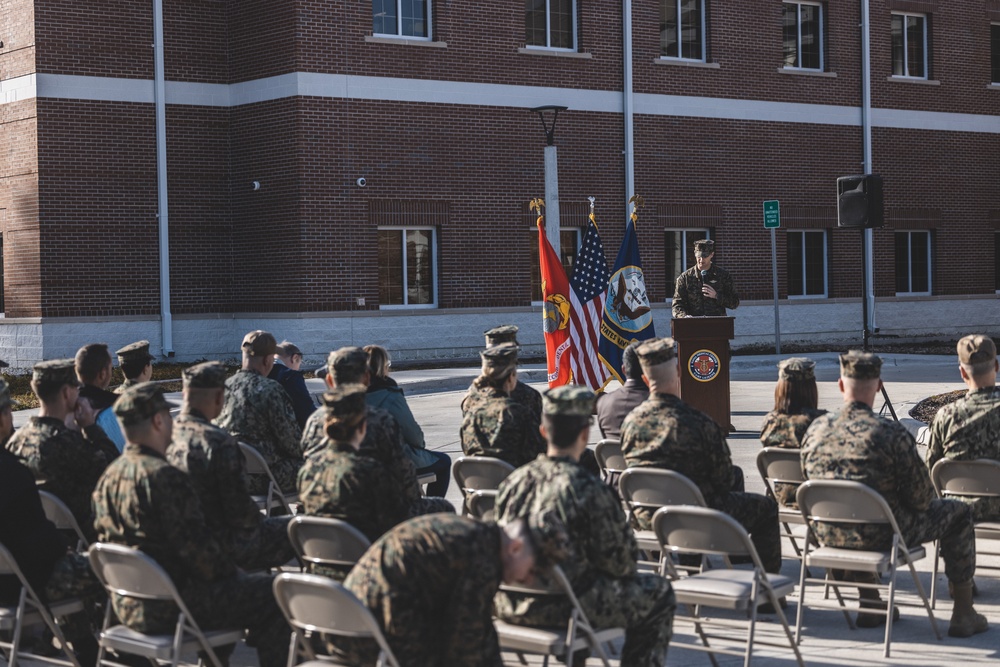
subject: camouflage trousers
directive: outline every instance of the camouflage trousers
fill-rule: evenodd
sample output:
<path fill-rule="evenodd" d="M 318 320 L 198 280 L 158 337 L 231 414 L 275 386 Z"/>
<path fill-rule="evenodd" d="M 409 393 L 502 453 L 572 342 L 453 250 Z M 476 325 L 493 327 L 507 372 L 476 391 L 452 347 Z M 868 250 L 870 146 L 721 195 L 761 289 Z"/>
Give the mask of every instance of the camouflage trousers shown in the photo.
<path fill-rule="evenodd" d="M 290 630 L 275 600 L 272 589 L 273 576 L 266 574 L 248 574 L 240 573 L 218 581 L 191 581 L 180 589 L 182 598 L 202 630 L 244 628 L 248 630 L 246 642 L 257 649 L 260 667 L 286 667 Z M 147 601 L 115 595 L 112 600 L 114 609 L 124 625 L 136 631 L 156 634 L 173 633 L 179 612 L 173 603 L 158 601 Z"/>
<path fill-rule="evenodd" d="M 234 535 L 231 539 L 232 558 L 235 564 L 246 571 L 260 571 L 283 565 L 297 557 L 288 537 L 287 529 L 291 516 L 265 518 L 259 525 L 258 529 L 252 532 Z"/>
<path fill-rule="evenodd" d="M 781 568 L 781 547 L 777 503 L 772 499 L 759 494 L 733 492 L 723 499 L 722 505 L 714 508 L 729 515 L 743 526 L 749 534 L 763 566 L 768 573 L 779 573 Z"/>
<path fill-rule="evenodd" d="M 71 641 L 75 638 L 93 636 L 93 629 L 91 621 L 95 616 L 94 609 L 97 601 L 103 597 L 104 589 L 94 574 L 86 557 L 73 551 L 57 561 L 43 591 L 39 591 L 49 603 L 56 602 L 70 598 L 82 598 L 85 606 L 83 611 L 58 620 L 67 639 Z"/>
<path fill-rule="evenodd" d="M 1000 498 L 980 498 L 956 497 L 955 499 L 965 503 L 970 506 L 974 522 L 990 521 L 995 522 L 1000 521 Z"/>
<path fill-rule="evenodd" d="M 456 510 L 452 503 L 444 498 L 436 497 L 421 497 L 414 503 L 410 505 L 409 512 L 409 518 L 437 513 L 444 513 L 455 514 Z"/>
<path fill-rule="evenodd" d="M 662 667 L 665 663 L 668 647 L 672 634 L 672 623 L 676 605 L 675 595 L 668 580 L 658 574 L 640 573 L 633 576 L 621 578 L 601 577 L 586 591 L 578 594 L 583 611 L 595 628 L 625 627 L 626 635 L 621 660 L 622 666 L 637 667 Z M 571 612 L 570 602 L 563 598 L 543 599 L 500 592 L 494 600 L 495 609 L 498 617 L 511 623 L 525 625 L 564 627 Z"/>
<path fill-rule="evenodd" d="M 945 573 L 952 583 L 963 583 L 972 579 L 976 567 L 975 536 L 971 511 L 967 505 L 957 500 L 936 499 L 931 501 L 927 510 L 920 512 L 901 510 L 896 511 L 895 518 L 905 541 L 911 549 L 925 543 L 940 539 L 942 557 L 945 563 Z M 890 549 L 892 542 L 891 530 L 882 525 L 859 525 L 831 524 L 812 525 L 814 533 L 822 545 L 860 549 Z"/>

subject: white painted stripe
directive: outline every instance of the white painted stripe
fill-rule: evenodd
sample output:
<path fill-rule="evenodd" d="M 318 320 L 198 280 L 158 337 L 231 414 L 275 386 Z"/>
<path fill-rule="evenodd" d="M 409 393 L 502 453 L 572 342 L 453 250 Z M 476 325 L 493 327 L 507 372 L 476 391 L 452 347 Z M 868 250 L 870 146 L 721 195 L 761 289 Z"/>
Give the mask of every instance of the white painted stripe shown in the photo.
<path fill-rule="evenodd" d="M 619 92 L 560 88 L 297 72 L 232 84 L 216 84 L 185 82 L 166 82 L 167 103 L 224 108 L 303 96 L 331 99 L 347 99 L 525 108 L 556 103 L 568 106 L 575 111 L 622 114 L 622 98 Z M 656 94 L 635 94 L 635 110 L 638 115 L 791 123 L 805 123 L 856 127 L 861 125 L 860 107 Z M 153 103 L 153 85 L 151 80 L 47 74 L 36 74 L 0 81 L 0 105 L 37 97 L 60 99 Z M 874 127 L 1000 134 L 1000 116 L 891 109 L 873 109 Z"/>

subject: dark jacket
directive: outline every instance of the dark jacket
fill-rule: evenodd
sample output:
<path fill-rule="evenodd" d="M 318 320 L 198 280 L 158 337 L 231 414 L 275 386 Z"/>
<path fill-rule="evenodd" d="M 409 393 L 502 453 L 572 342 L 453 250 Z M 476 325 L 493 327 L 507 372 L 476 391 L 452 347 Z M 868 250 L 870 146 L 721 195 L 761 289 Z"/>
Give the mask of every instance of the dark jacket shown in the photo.
<path fill-rule="evenodd" d="M 602 437 L 612 439 L 620 439 L 620 433 L 621 425 L 626 416 L 637 406 L 647 399 L 649 395 L 649 389 L 642 380 L 628 379 L 619 390 L 600 394 L 596 404 L 596 414 Z"/>
<path fill-rule="evenodd" d="M 303 429 L 309 417 L 315 410 L 316 406 L 306 385 L 303 373 L 288 367 L 276 361 L 267 378 L 277 381 L 285 389 L 291 401 L 299 427 Z"/>

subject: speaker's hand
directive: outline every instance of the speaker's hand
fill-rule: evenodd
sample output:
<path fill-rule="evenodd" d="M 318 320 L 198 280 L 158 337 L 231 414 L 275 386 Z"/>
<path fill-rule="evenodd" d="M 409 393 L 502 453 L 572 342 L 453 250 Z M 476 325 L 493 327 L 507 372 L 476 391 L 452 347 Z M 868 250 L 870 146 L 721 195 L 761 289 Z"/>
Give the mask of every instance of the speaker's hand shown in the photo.
<path fill-rule="evenodd" d="M 717 299 L 717 291 L 711 285 L 705 284 L 702 287 L 702 292 L 705 297 L 712 299 Z"/>

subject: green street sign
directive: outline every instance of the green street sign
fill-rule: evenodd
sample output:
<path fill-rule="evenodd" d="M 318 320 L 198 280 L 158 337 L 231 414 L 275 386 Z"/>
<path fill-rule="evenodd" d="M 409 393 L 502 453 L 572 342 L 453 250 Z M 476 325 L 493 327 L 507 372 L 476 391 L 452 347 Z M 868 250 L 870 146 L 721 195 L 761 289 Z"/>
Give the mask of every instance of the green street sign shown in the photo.
<path fill-rule="evenodd" d="M 763 202 L 764 228 L 767 229 L 779 228 L 780 226 L 779 200 L 769 200 Z"/>

